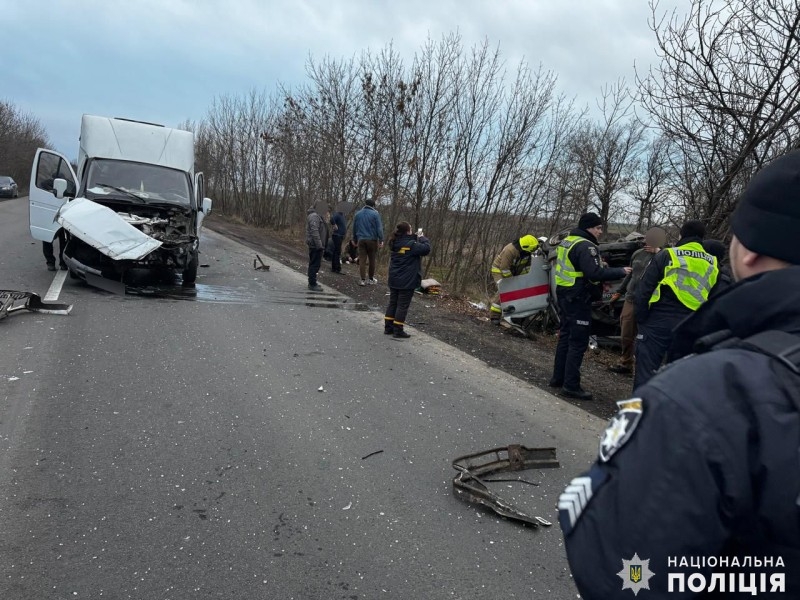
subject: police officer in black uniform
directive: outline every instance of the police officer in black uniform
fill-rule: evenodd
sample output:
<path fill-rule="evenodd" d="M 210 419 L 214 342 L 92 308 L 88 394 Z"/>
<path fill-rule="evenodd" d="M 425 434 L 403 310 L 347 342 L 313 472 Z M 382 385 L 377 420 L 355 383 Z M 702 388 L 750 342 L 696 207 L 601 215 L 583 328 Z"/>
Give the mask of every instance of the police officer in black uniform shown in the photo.
<path fill-rule="evenodd" d="M 624 278 L 631 271 L 630 267 L 616 268 L 601 267 L 596 238 L 602 233 L 602 220 L 596 213 L 586 213 L 580 217 L 578 225 L 559 245 L 556 250 L 557 259 L 554 271 L 557 287 L 560 327 L 552 378 L 548 384 L 552 387 L 561 387 L 564 396 L 584 400 L 592 400 L 592 394 L 582 389 L 580 382 L 580 367 L 589 342 L 591 327 L 591 305 L 593 300 L 602 298 L 602 291 L 599 282 Z"/>
<path fill-rule="evenodd" d="M 651 378 L 661 365 L 672 341 L 674 328 L 708 299 L 711 289 L 715 286 L 719 271 L 715 257 L 706 252 L 702 244 L 706 231 L 705 225 L 699 220 L 689 220 L 680 229 L 681 238 L 675 248 L 662 249 L 650 262 L 636 290 L 634 307 L 638 330 L 635 354 L 634 390 Z"/>
<path fill-rule="evenodd" d="M 636 391 L 636 398 L 618 403 L 620 409 L 601 438 L 598 460 L 584 476 L 573 479 L 559 499 L 559 518 L 574 579 L 585 600 L 633 599 L 631 592 L 650 590 L 638 598 L 691 598 L 716 589 L 724 598 L 751 597 L 800 598 L 800 331 L 800 150 L 768 163 L 749 183 L 732 217 L 731 266 L 736 283 L 701 306 L 676 329 L 676 338 L 686 338 L 696 353 L 667 366 Z"/>

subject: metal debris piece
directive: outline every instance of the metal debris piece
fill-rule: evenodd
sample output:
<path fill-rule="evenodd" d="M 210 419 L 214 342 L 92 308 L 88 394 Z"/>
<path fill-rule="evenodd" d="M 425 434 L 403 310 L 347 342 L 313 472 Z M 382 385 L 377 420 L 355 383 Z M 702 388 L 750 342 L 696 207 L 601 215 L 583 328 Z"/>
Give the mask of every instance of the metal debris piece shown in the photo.
<path fill-rule="evenodd" d="M 372 452 L 362 457 L 361 456 L 361 460 L 365 460 L 373 456 L 384 452 L 384 450 L 378 450 L 373 452 Z"/>
<path fill-rule="evenodd" d="M 0 290 L 0 319 L 4 319 L 10 314 L 23 310 L 47 314 L 54 314 L 67 315 L 72 309 L 72 305 L 59 303 L 44 303 L 39 295 L 34 293 L 28 292 L 9 290 Z"/>
<path fill-rule="evenodd" d="M 264 263 L 260 256 L 256 253 L 256 259 L 253 260 L 253 266 L 255 270 L 269 271 L 270 266 Z M 261 264 L 257 264 L 257 262 L 260 263 Z"/>
<path fill-rule="evenodd" d="M 553 524 L 541 517 L 529 515 L 505 501 L 487 487 L 488 477 L 498 474 L 530 469 L 553 468 L 560 468 L 555 448 L 529 448 L 515 443 L 505 448 L 498 448 L 454 459 L 452 465 L 458 472 L 453 481 L 453 488 L 455 496 L 463 501 L 480 504 L 492 510 L 503 517 L 523 522 L 534 527 L 539 525 L 548 526 Z"/>

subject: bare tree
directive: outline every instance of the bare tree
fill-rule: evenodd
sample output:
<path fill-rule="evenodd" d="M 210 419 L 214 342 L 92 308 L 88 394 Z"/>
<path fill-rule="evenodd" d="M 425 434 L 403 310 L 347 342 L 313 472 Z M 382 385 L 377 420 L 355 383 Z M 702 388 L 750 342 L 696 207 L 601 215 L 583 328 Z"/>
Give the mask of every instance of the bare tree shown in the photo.
<path fill-rule="evenodd" d="M 688 14 L 659 14 L 657 2 L 651 0 L 652 25 L 661 62 L 647 73 L 637 75 L 640 100 L 653 122 L 673 144 L 680 157 L 676 162 L 684 171 L 684 182 L 695 187 L 684 194 L 686 216 L 707 219 L 712 234 L 721 235 L 727 231 L 727 218 L 734 207 L 739 192 L 748 175 L 767 161 L 798 146 L 800 139 L 800 4 L 797 0 L 692 0 Z"/>
<path fill-rule="evenodd" d="M 10 176 L 17 182 L 22 193 L 26 192 L 29 185 L 31 166 L 37 147 L 50 147 L 45 129 L 39 120 L 31 114 L 25 112 L 10 102 L 0 101 L 0 168 L 1 174 Z"/>

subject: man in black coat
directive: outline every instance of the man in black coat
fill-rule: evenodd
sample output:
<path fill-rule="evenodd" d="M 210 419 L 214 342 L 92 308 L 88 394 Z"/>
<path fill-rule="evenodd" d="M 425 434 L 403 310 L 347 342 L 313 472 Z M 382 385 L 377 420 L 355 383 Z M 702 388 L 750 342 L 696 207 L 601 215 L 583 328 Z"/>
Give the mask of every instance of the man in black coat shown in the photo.
<path fill-rule="evenodd" d="M 599 282 L 624 278 L 631 271 L 631 267 L 615 268 L 601 267 L 596 238 L 602 233 L 602 219 L 594 213 L 588 213 L 581 216 L 577 225 L 556 249 L 557 259 L 553 274 L 556 280 L 560 327 L 552 377 L 549 383 L 550 387 L 562 387 L 562 395 L 582 400 L 592 400 L 592 394 L 580 386 L 580 369 L 585 352 L 588 346 L 591 330 L 591 303 L 603 295 Z"/>
<path fill-rule="evenodd" d="M 677 339 L 687 335 L 698 353 L 672 363 L 635 391 L 637 398 L 618 403 L 619 409 L 601 439 L 598 459 L 586 474 L 573 480 L 559 499 L 559 516 L 572 573 L 582 597 L 588 600 L 630 599 L 641 590 L 650 590 L 639 598 L 691 598 L 716 590 L 725 598 L 756 597 L 800 598 L 800 458 L 800 245 L 796 240 L 800 225 L 800 151 L 795 151 L 768 164 L 750 181 L 731 219 L 732 239 L 729 255 L 736 284 L 706 303 L 676 329 Z"/>

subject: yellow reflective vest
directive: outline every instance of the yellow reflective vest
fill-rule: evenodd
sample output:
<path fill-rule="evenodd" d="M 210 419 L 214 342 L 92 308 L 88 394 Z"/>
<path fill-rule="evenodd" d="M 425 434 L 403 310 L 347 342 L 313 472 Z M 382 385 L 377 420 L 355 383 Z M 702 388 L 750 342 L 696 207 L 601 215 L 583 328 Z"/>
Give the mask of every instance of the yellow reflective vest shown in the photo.
<path fill-rule="evenodd" d="M 574 266 L 569 257 L 570 250 L 577 244 L 583 242 L 592 243 L 582 236 L 567 236 L 556 248 L 556 262 L 554 272 L 557 286 L 568 287 L 574 286 L 578 278 L 583 277 L 582 271 L 576 271 Z"/>
<path fill-rule="evenodd" d="M 649 301 L 650 307 L 660 299 L 661 286 L 668 286 L 674 293 L 676 297 L 684 306 L 693 311 L 697 310 L 708 298 L 710 291 L 717 281 L 719 270 L 716 258 L 706 252 L 699 242 L 691 242 L 678 247 L 665 249 L 670 255 L 671 260 L 664 270 L 664 276 L 656 288 Z"/>

